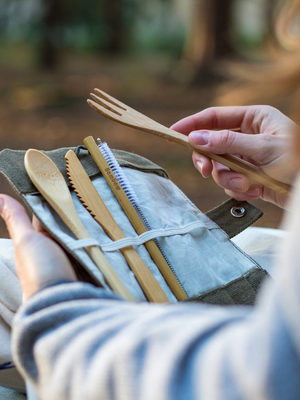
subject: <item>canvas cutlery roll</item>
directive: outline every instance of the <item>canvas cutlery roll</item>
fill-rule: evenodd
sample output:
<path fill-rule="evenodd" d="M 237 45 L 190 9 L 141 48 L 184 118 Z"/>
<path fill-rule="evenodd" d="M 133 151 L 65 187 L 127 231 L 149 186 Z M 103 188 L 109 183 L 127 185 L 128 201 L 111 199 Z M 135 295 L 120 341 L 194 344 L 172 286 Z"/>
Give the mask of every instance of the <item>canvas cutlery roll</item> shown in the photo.
<path fill-rule="evenodd" d="M 53 237 L 74 260 L 74 267 L 79 279 L 110 290 L 110 286 L 99 269 L 88 255 L 86 248 L 90 246 L 97 246 L 103 254 L 135 301 L 147 301 L 147 297 L 133 271 L 129 266 L 122 253 L 125 248 L 132 246 L 153 276 L 169 302 L 177 302 L 178 300 L 169 286 L 144 245 L 148 241 L 154 239 L 158 242 L 175 272 L 182 287 L 188 298 L 197 298 L 201 301 L 222 304 L 253 304 L 258 286 L 267 273 L 253 260 L 233 243 L 229 238 L 254 222 L 262 213 L 247 202 L 237 203 L 232 199 L 206 215 L 196 208 L 186 196 L 168 178 L 167 174 L 162 168 L 139 156 L 121 151 L 113 151 L 124 173 L 140 199 L 140 207 L 150 225 L 152 230 L 141 235 L 137 234 L 103 176 L 85 147 L 80 146 L 74 150 L 83 167 L 113 218 L 126 237 L 115 241 L 110 238 L 102 227 L 81 203 L 76 194 L 71 188 L 66 170 L 65 155 L 70 149 L 64 148 L 44 153 L 56 164 L 69 188 L 78 215 L 91 239 L 79 240 L 65 224 L 50 204 L 45 200 L 32 183 L 24 167 L 24 151 L 3 150 L 0 154 L 0 169 L 27 205 Z M 243 218 L 236 218 L 230 214 L 231 208 L 241 206 L 245 211 Z"/>

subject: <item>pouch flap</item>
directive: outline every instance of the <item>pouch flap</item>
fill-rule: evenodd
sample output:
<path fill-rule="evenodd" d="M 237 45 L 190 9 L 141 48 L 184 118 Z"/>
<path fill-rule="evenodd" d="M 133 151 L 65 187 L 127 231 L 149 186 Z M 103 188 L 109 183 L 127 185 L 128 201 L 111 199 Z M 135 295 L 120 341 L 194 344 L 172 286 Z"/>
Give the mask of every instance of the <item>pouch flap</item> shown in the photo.
<path fill-rule="evenodd" d="M 207 212 L 206 215 L 225 231 L 230 238 L 232 238 L 244 230 L 255 222 L 263 216 L 263 212 L 259 209 L 253 205 L 245 201 L 238 201 L 234 199 L 230 199 L 213 209 Z"/>
<path fill-rule="evenodd" d="M 33 194 L 38 192 L 27 174 L 24 164 L 24 158 L 26 151 L 5 149 L 0 152 L 0 170 L 20 194 Z M 68 186 L 70 186 L 69 180 L 67 176 L 66 169 L 65 155 L 70 149 L 74 151 L 80 160 L 88 175 L 91 177 L 101 174 L 98 168 L 85 146 L 79 146 L 75 148 L 62 148 L 51 151 L 43 151 L 58 167 L 65 179 Z M 112 150 L 120 165 L 123 167 L 131 168 L 139 170 L 143 172 L 154 173 L 165 178 L 169 178 L 167 172 L 162 168 L 143 157 L 134 154 L 119 150 Z"/>

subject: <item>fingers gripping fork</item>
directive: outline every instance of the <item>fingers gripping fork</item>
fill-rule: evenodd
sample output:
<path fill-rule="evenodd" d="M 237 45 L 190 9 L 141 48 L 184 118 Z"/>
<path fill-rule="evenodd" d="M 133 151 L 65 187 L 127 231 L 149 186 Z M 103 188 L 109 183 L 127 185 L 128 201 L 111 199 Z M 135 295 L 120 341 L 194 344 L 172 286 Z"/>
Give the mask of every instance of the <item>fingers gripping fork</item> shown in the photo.
<path fill-rule="evenodd" d="M 139 129 L 179 144 L 183 145 L 218 162 L 239 173 L 245 174 L 248 178 L 281 194 L 289 195 L 290 190 L 290 186 L 284 183 L 277 181 L 269 176 L 258 167 L 246 161 L 229 154 L 219 155 L 205 152 L 194 147 L 189 142 L 187 136 L 172 130 L 162 125 L 133 109 L 104 92 L 95 88 L 95 94 L 91 93 L 92 100 L 87 100 L 88 104 L 99 113 L 108 118 L 115 121 L 128 126 Z"/>

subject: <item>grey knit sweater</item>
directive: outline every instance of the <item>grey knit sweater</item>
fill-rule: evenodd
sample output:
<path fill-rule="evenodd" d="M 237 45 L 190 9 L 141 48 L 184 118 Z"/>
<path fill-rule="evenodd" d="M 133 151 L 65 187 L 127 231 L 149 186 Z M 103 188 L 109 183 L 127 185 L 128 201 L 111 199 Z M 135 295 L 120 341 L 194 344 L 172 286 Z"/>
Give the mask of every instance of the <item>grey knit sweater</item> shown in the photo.
<path fill-rule="evenodd" d="M 221 307 L 192 304 L 161 305 L 145 304 L 134 304 L 120 300 L 104 291 L 83 283 L 66 283 L 45 289 L 31 298 L 18 312 L 13 337 L 15 361 L 23 376 L 30 380 L 42 400 L 79 400 L 118 399 L 127 400 L 210 399 L 300 399 L 299 318 L 289 310 L 288 297 L 284 298 L 276 287 L 268 287 L 259 306 L 254 310 L 238 307 Z"/>
<path fill-rule="evenodd" d="M 15 361 L 23 376 L 31 382 L 42 400 L 135 400 L 139 399 L 146 400 L 221 400 L 225 399 L 260 400 L 269 399 L 300 400 L 300 252 L 299 240 L 300 224 L 300 178 L 297 192 L 291 207 L 292 211 L 288 225 L 289 231 L 279 258 L 273 282 L 268 281 L 256 306 L 252 308 L 240 306 L 223 307 L 189 303 L 158 305 L 146 303 L 131 303 L 121 300 L 105 291 L 85 283 L 63 283 L 47 288 L 36 294 L 20 308 L 14 321 L 13 338 L 13 352 Z"/>

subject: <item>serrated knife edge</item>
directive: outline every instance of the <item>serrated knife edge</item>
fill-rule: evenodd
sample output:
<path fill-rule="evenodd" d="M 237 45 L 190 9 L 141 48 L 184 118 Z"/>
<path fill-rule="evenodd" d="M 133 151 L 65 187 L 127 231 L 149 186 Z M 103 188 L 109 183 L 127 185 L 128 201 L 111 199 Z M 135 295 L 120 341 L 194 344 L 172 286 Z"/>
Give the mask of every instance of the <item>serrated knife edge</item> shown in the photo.
<path fill-rule="evenodd" d="M 114 240 L 123 239 L 125 235 L 112 216 L 100 196 L 76 155 L 72 150 L 69 150 L 65 157 L 68 177 L 73 188 L 79 199 L 95 219 L 103 228 L 110 237 Z M 133 272 L 136 278 L 149 301 L 160 303 L 164 303 L 169 302 L 168 298 L 148 267 L 141 258 L 134 248 L 132 246 L 121 249 L 122 253 Z"/>

